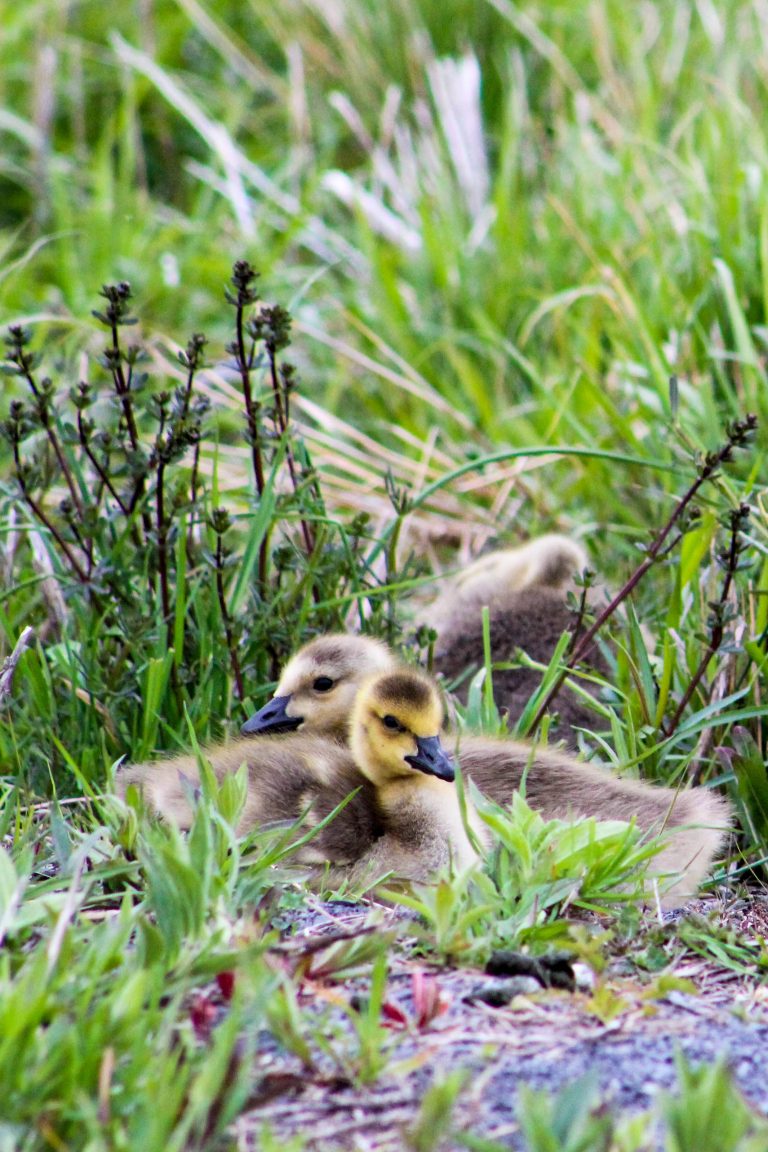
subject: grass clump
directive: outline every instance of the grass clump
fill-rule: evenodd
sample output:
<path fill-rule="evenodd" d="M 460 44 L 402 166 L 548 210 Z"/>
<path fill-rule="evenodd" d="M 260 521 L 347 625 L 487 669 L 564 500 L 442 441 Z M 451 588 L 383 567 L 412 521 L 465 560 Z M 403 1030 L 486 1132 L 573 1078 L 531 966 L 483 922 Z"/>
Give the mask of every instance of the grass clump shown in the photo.
<path fill-rule="evenodd" d="M 526 1088 L 521 1096 L 520 1114 L 521 1124 L 530 1152 L 577 1152 L 581 1149 L 621 1149 L 625 1152 L 643 1152 L 661 1146 L 668 1152 L 747 1152 L 760 1146 L 767 1133 L 764 1120 L 750 1109 L 723 1062 L 698 1066 L 678 1055 L 676 1066 L 678 1079 L 677 1094 L 669 1093 L 647 1114 L 628 1120 L 617 1120 L 602 1106 L 595 1084 L 586 1079 L 567 1087 L 553 1097 Z"/>
<path fill-rule="evenodd" d="M 267 1007 L 279 978 L 262 960 L 270 937 L 246 929 L 243 915 L 257 890 L 255 868 L 244 871 L 238 850 L 217 810 L 203 801 L 186 842 L 171 829 L 132 822 L 108 802 L 67 816 L 52 803 L 31 814 L 17 806 L 17 830 L 9 849 L 0 849 L 0 924 L 4 949 L 0 1004 L 3 1027 L 0 1061 L 5 1087 L 4 1126 L 28 1138 L 23 1147 L 42 1147 L 53 1142 L 94 1142 L 93 1147 L 213 1148 L 246 1099 L 251 1081 L 249 1028 L 267 1027 Z M 271 885 L 271 869 L 260 869 L 262 892 Z"/>
<path fill-rule="evenodd" d="M 723 1060 L 709 1066 L 695 1064 L 679 1054 L 676 1060 L 677 1081 L 674 1091 L 665 1092 L 652 1108 L 632 1116 L 614 1115 L 594 1076 L 586 1075 L 553 1093 L 521 1086 L 517 1114 L 526 1152 L 649 1152 L 659 1149 L 670 1152 L 751 1152 L 763 1146 L 766 1136 L 765 1120 L 749 1107 Z M 458 1146 L 474 1152 L 503 1152 L 508 1143 L 477 1135 L 463 1127 L 457 1117 L 467 1080 L 454 1072 L 436 1082 L 426 1096 L 419 1116 L 407 1138 L 409 1147 L 421 1152 L 429 1152 L 442 1146 L 440 1142 L 447 1131 Z"/>
<path fill-rule="evenodd" d="M 544 821 L 518 793 L 506 810 L 478 799 L 478 813 L 493 835 L 492 845 L 482 868 L 442 877 L 433 885 L 415 887 L 413 894 L 392 894 L 392 898 L 417 912 L 427 929 L 422 935 L 425 946 L 444 961 L 483 964 L 496 949 L 524 949 L 536 954 L 553 947 L 577 951 L 568 909 L 615 910 L 636 905 L 650 864 L 662 843 L 648 840 L 631 824 L 587 819 L 574 823 L 558 820 Z"/>
<path fill-rule="evenodd" d="M 131 290 L 126 283 L 104 287 L 105 307 L 94 315 L 108 332 L 91 378 L 62 393 L 42 371 L 29 328 L 12 325 L 7 340 L 6 365 L 15 394 L 1 429 L 11 457 L 0 486 L 10 587 L 4 602 L 3 631 L 10 641 L 22 620 L 36 623 L 43 644 L 22 658 L 30 691 L 10 704 L 13 728 L 4 731 L 1 762 L 39 787 L 47 770 L 59 780 L 67 762 L 61 747 L 73 749 L 81 775 L 91 783 L 104 778 L 105 765 L 127 752 L 135 759 L 151 757 L 183 731 L 185 710 L 199 738 L 219 731 L 254 686 L 267 685 L 289 653 L 313 632 L 344 628 L 344 606 L 375 584 L 359 556 L 364 520 L 343 524 L 329 516 L 305 444 L 289 425 L 297 369 L 282 357 L 290 338 L 290 316 L 278 306 L 260 306 L 254 269 L 239 261 L 228 293 L 236 336 L 226 349 L 244 410 L 242 430 L 253 474 L 233 491 L 231 511 L 222 503 L 221 476 L 234 430 L 212 410 L 203 336 L 195 333 L 177 357 L 176 380 L 152 380 L 143 344 L 125 339 L 137 322 L 130 312 Z M 372 602 L 367 627 L 392 631 L 384 600 Z"/>

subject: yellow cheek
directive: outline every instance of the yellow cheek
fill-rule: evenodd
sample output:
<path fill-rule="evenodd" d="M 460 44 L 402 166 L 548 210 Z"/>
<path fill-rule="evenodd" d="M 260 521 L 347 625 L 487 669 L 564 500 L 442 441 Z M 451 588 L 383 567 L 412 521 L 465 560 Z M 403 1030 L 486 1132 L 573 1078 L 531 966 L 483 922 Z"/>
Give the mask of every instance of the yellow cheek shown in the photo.
<path fill-rule="evenodd" d="M 400 775 L 409 775 L 413 773 L 413 768 L 406 761 L 406 757 L 417 754 L 417 747 L 413 741 L 401 739 L 393 741 L 388 751 L 388 758 L 392 770 L 397 770 Z"/>

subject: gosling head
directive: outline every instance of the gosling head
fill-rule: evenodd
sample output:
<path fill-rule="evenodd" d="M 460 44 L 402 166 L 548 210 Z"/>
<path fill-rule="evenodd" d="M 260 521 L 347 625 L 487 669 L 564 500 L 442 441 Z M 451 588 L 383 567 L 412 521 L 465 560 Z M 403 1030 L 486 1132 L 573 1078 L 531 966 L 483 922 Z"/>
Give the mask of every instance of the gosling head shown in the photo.
<path fill-rule="evenodd" d="M 429 678 L 409 668 L 399 668 L 372 678 L 362 686 L 356 697 L 350 721 L 350 743 L 352 754 L 359 768 L 374 784 L 381 785 L 399 778 L 414 777 L 414 770 L 448 781 L 455 779 L 454 764 L 441 745 L 439 735 L 443 720 L 443 705 L 438 690 Z"/>
<path fill-rule="evenodd" d="M 332 634 L 314 639 L 300 649 L 285 666 L 274 696 L 242 726 L 243 735 L 271 734 L 300 731 L 342 738 L 346 735 L 353 703 L 360 685 L 371 676 L 395 668 L 398 664 L 386 645 L 370 637 L 347 634 Z"/>

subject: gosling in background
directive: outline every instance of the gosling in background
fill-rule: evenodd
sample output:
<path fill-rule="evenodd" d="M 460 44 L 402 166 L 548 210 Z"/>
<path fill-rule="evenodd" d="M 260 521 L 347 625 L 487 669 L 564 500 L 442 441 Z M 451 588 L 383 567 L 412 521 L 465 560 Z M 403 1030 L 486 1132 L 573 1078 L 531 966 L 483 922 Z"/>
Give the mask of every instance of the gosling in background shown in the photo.
<path fill-rule="evenodd" d="M 566 536 L 552 533 L 538 537 L 520 546 L 495 550 L 482 555 L 454 576 L 445 581 L 439 595 L 421 612 L 420 619 L 441 634 L 454 634 L 457 629 L 455 614 L 458 605 L 463 615 L 479 616 L 483 606 L 488 606 L 491 611 L 505 609 L 511 596 L 532 588 L 547 589 L 558 594 L 563 602 L 568 591 L 575 590 L 574 576 L 588 567 L 588 558 L 583 546 Z"/>
<path fill-rule="evenodd" d="M 465 704 L 472 672 L 484 665 L 482 607 L 488 605 L 492 661 L 500 664 L 511 660 L 519 648 L 539 664 L 548 665 L 562 633 L 574 629 L 575 619 L 566 602 L 567 592 L 577 590 L 572 577 L 587 568 L 587 556 L 582 546 L 567 537 L 551 533 L 518 548 L 499 550 L 481 557 L 449 582 L 434 602 L 420 613 L 417 620 L 437 630 L 433 669 L 450 683 L 464 675 L 454 693 Z M 493 673 L 494 696 L 499 707 L 506 710 L 512 723 L 516 722 L 541 682 L 541 672 L 522 667 Z M 554 735 L 572 748 L 578 748 L 577 728 L 593 729 L 602 726 L 598 714 L 564 684 L 549 710 L 558 716 Z M 610 668 L 599 647 L 595 643 L 582 661 L 607 679 Z M 590 693 L 593 689 L 589 682 L 581 681 L 580 686 Z"/>

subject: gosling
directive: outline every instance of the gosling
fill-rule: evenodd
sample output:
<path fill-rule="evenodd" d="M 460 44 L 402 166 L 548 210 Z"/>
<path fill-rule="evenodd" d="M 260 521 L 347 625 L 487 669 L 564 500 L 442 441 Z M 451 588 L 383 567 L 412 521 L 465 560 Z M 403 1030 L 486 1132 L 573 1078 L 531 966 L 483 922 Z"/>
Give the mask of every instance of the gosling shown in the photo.
<path fill-rule="evenodd" d="M 544 588 L 557 593 L 563 602 L 566 592 L 575 588 L 573 576 L 587 568 L 588 558 L 583 546 L 565 535 L 551 533 L 538 537 L 518 547 L 494 550 L 481 556 L 448 581 L 443 589 L 421 614 L 421 620 L 441 634 L 453 634 L 457 631 L 456 610 L 458 604 L 463 614 L 479 617 L 482 607 L 486 604 L 491 611 L 504 611 L 511 597 L 524 590 Z"/>
<path fill-rule="evenodd" d="M 409 882 L 424 882 L 450 862 L 463 870 L 478 859 L 464 826 L 454 782 L 454 764 L 439 741 L 444 709 L 437 686 L 421 672 L 399 666 L 384 647 L 374 643 L 370 649 L 373 664 L 380 664 L 386 654 L 393 668 L 358 681 L 348 716 L 348 746 L 316 735 L 264 736 L 209 750 L 208 756 L 217 780 L 247 764 L 248 794 L 238 830 L 243 833 L 271 822 L 304 820 L 305 829 L 314 828 L 351 794 L 346 806 L 294 856 L 300 863 L 324 866 L 320 874 L 328 887 L 369 885 L 390 874 Z M 196 758 L 187 756 L 127 768 L 117 773 L 117 792 L 124 797 L 130 784 L 137 785 L 152 808 L 186 828 L 191 820 L 190 792 L 200 782 Z M 468 815 L 479 843 L 487 836 L 470 804 Z M 345 663 L 333 663 L 334 674 Z"/>
<path fill-rule="evenodd" d="M 637 826 L 650 835 L 666 834 L 667 840 L 653 867 L 669 879 L 664 896 L 665 905 L 679 904 L 693 894 L 719 852 L 732 823 L 730 804 L 723 798 L 703 788 L 681 791 L 611 775 L 610 771 L 576 759 L 566 753 L 522 741 L 464 734 L 455 738 L 463 771 L 486 796 L 500 804 L 510 804 L 516 791 L 524 790 L 527 802 L 546 819 L 589 817 L 605 820 L 636 818 Z M 295 728 L 339 742 L 344 740 L 349 722 L 348 700 L 356 682 L 362 684 L 389 654 L 380 642 L 358 635 L 333 635 L 316 639 L 293 655 L 277 687 L 276 697 L 244 724 L 243 731 L 253 735 L 271 731 L 275 718 L 269 709 L 275 698 L 280 700 L 279 712 L 289 713 Z"/>
<path fill-rule="evenodd" d="M 400 663 L 385 644 L 371 637 L 348 634 L 328 634 L 314 639 L 303 646 L 286 664 L 273 697 L 241 727 L 242 735 L 272 734 L 294 732 L 299 729 L 346 742 L 353 703 L 363 681 L 378 674 L 395 670 Z"/>
<path fill-rule="evenodd" d="M 582 546 L 564 535 L 548 534 L 519 547 L 487 553 L 450 581 L 434 602 L 420 613 L 417 620 L 437 630 L 433 669 L 450 682 L 460 679 L 454 694 L 466 704 L 470 673 L 484 664 L 482 608 L 488 606 L 492 663 L 508 663 L 519 648 L 537 663 L 548 665 L 562 634 L 573 630 L 576 618 L 567 606 L 567 591 L 576 589 L 573 576 L 587 567 L 587 556 Z M 600 718 L 583 698 L 571 691 L 565 683 L 549 711 L 557 715 L 556 735 L 571 748 L 578 748 L 578 729 L 594 729 Z M 541 681 L 541 672 L 523 666 L 494 672 L 494 695 L 515 723 Z M 599 647 L 594 643 L 582 661 L 604 677 L 609 676 L 609 665 Z M 591 695 L 596 690 L 584 680 L 580 686 Z"/>

